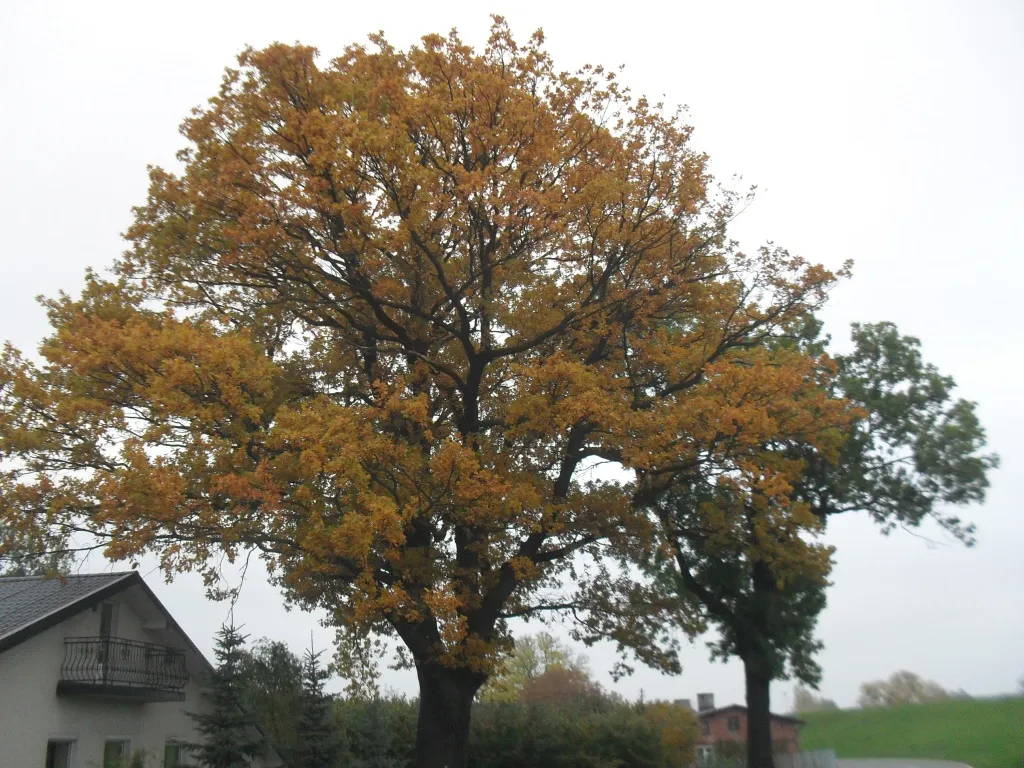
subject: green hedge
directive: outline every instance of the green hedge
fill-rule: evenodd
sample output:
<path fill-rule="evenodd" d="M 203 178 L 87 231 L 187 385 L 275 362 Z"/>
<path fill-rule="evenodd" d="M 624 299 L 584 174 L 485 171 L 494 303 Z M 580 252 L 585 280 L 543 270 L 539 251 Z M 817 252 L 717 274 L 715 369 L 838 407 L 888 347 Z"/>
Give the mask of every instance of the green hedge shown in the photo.
<path fill-rule="evenodd" d="M 590 701 L 559 705 L 504 702 L 481 703 L 474 706 L 470 743 L 470 768 L 666 768 L 689 764 L 689 756 L 664 747 L 661 730 L 645 713 L 645 707 L 599 699 Z M 413 763 L 418 702 L 399 699 L 364 701 L 348 699 L 336 701 L 335 716 L 345 744 L 345 755 L 341 765 L 357 768 L 401 768 Z"/>

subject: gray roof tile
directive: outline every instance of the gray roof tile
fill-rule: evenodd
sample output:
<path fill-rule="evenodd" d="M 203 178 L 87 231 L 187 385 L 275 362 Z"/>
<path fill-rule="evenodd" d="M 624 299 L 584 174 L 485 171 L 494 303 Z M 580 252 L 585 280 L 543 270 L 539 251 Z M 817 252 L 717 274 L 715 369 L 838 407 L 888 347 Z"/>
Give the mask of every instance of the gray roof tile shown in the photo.
<path fill-rule="evenodd" d="M 0 639 L 40 620 L 47 616 L 121 580 L 132 576 L 134 571 L 113 573 L 68 575 L 64 580 L 37 576 L 15 577 L 0 577 Z"/>

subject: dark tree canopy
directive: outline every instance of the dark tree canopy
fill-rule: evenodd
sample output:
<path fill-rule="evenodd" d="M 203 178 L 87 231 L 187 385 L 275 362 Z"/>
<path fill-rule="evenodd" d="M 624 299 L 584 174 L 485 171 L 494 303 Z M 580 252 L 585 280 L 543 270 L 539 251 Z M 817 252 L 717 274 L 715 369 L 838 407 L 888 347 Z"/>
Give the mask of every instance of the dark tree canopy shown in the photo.
<path fill-rule="evenodd" d="M 976 403 L 954 397 L 955 381 L 923 359 L 918 338 L 901 335 L 893 323 L 853 324 L 851 334 L 854 347 L 850 353 L 837 355 L 836 394 L 862 410 L 863 416 L 855 422 L 836 463 L 821 461 L 811 452 L 801 491 L 819 516 L 858 511 L 870 514 L 886 533 L 898 525 L 916 527 L 930 519 L 967 544 L 973 543 L 974 524 L 965 523 L 950 509 L 984 501 L 989 471 L 998 467 L 998 456 L 983 452 L 986 437 L 976 412 Z"/>
<path fill-rule="evenodd" d="M 744 662 L 751 719 L 749 755 L 751 767 L 762 768 L 771 764 L 768 688 L 771 680 L 793 677 L 815 686 L 822 672 L 814 657 L 822 645 L 813 635 L 824 604 L 832 550 L 816 541 L 830 516 L 855 511 L 869 514 L 887 533 L 897 526 L 918 527 L 930 520 L 969 546 L 973 541 L 974 525 L 966 524 L 949 508 L 983 501 L 990 471 L 999 464 L 996 456 L 984 453 L 985 435 L 971 402 L 953 398 L 954 380 L 923 361 L 918 339 L 901 335 L 893 324 L 853 325 L 851 353 L 834 357 L 837 375 L 826 384 L 834 397 L 843 399 L 855 410 L 852 423 L 840 426 L 846 439 L 834 456 L 805 441 L 773 439 L 764 447 L 800 467 L 791 475 L 790 514 L 752 493 L 738 495 L 734 489 L 720 484 L 706 465 L 677 485 L 653 507 L 668 553 L 653 550 L 647 565 L 666 589 L 698 600 L 720 638 L 712 647 L 715 658 L 739 657 Z M 801 347 L 811 356 L 823 353 L 829 340 L 820 338 L 820 323 L 808 317 L 783 344 Z M 709 509 L 733 523 L 726 536 L 722 525 L 710 525 Z"/>
<path fill-rule="evenodd" d="M 255 716 L 269 743 L 286 761 L 290 758 L 299 741 L 294 715 L 299 709 L 303 694 L 302 680 L 303 662 L 282 642 L 262 638 L 243 651 L 239 675 L 241 689 L 240 693 L 244 708 Z"/>

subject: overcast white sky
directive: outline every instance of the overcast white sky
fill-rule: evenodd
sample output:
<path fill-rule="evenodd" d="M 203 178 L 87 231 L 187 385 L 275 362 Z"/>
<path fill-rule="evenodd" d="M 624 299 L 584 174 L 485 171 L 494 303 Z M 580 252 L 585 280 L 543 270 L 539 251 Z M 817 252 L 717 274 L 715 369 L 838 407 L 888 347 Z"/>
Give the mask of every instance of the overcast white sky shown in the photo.
<path fill-rule="evenodd" d="M 542 26 L 558 66 L 569 69 L 586 62 L 627 65 L 625 79 L 638 92 L 689 106 L 697 144 L 710 153 L 720 179 L 739 173 L 762 190 L 735 232 L 748 248 L 769 240 L 831 266 L 853 257 L 856 277 L 837 292 L 826 317 L 833 336 L 845 340 L 849 321 L 891 320 L 923 340 L 926 356 L 959 381 L 962 396 L 978 401 L 992 448 L 1003 456 L 986 505 L 969 513 L 979 526 L 979 544 L 968 551 L 925 529 L 936 545 L 902 532 L 883 539 L 865 518 L 833 521 L 828 537 L 839 549 L 829 605 L 821 621 L 825 694 L 853 706 L 859 683 L 905 668 L 978 696 L 1010 691 L 1024 670 L 1024 520 L 1021 516 L 1024 346 L 1020 330 L 1024 231 L 1024 2 L 635 2 L 375 2 L 76 2 L 0 0 L 0 146 L 5 154 L 0 185 L 0 337 L 32 351 L 48 328 L 34 296 L 78 289 L 85 266 L 105 267 L 121 250 L 131 206 L 144 200 L 147 163 L 170 165 L 183 142 L 176 128 L 189 109 L 215 93 L 222 72 L 243 46 L 296 41 L 316 45 L 326 57 L 382 28 L 398 46 L 456 25 L 469 43 L 483 43 L 491 11 L 504 14 L 521 37 Z M 720 704 L 743 700 L 742 669 L 736 665 L 711 665 L 702 640 L 686 650 L 681 678 L 644 671 L 614 686 L 606 675 L 613 658 L 606 648 L 589 651 L 598 678 L 628 696 L 675 698 L 711 690 Z M 283 611 L 279 597 L 252 568 L 235 614 L 247 631 L 306 647 L 312 628 L 321 647 L 332 639 L 313 616 Z M 195 578 L 164 585 L 154 573 L 147 579 L 199 646 L 206 649 L 227 608 L 202 601 Z M 414 676 L 389 672 L 386 683 L 413 694 Z M 790 683 L 773 687 L 775 709 L 790 706 Z"/>

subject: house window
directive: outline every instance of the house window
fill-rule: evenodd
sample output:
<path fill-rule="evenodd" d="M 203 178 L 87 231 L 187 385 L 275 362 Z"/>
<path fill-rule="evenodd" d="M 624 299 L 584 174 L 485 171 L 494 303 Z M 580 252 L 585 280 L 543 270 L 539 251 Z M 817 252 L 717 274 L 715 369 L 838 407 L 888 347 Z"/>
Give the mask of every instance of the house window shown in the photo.
<path fill-rule="evenodd" d="M 129 741 L 121 739 L 109 739 L 104 743 L 103 764 L 103 768 L 128 768 L 129 748 Z"/>
<path fill-rule="evenodd" d="M 181 742 L 173 741 L 169 741 L 165 743 L 163 768 L 185 768 L 187 765 L 187 746 Z"/>
<path fill-rule="evenodd" d="M 50 740 L 47 744 L 45 768 L 70 768 L 73 744 L 71 740 Z"/>
<path fill-rule="evenodd" d="M 701 734 L 706 736 L 710 734 L 710 723 L 706 720 L 701 720 Z"/>
<path fill-rule="evenodd" d="M 710 764 L 714 757 L 713 747 L 704 745 L 705 746 L 697 746 L 697 757 L 699 766 L 700 765 Z"/>
<path fill-rule="evenodd" d="M 729 717 L 727 725 L 728 731 L 735 733 L 740 731 L 740 721 L 739 717 Z"/>

